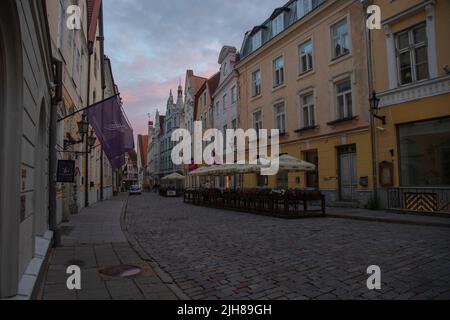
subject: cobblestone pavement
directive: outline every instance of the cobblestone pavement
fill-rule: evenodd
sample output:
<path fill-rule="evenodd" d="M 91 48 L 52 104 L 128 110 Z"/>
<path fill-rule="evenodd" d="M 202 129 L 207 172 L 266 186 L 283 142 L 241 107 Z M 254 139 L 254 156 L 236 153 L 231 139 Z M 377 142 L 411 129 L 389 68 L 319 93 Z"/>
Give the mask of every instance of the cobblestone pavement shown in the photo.
<path fill-rule="evenodd" d="M 146 194 L 129 200 L 126 221 L 129 235 L 138 241 L 143 250 L 157 262 L 161 268 L 169 274 L 186 295 L 193 299 L 398 299 L 450 299 L 450 231 L 446 228 L 402 225 L 327 218 L 296 220 L 285 220 L 242 213 L 198 207 L 184 204 L 181 199 L 165 199 L 152 194 Z M 379 265 L 382 271 L 382 291 L 369 291 L 366 284 L 368 277 L 366 270 L 371 265 Z"/>
<path fill-rule="evenodd" d="M 62 241 L 62 246 L 53 250 L 46 276 L 45 283 L 41 298 L 47 300 L 176 300 L 176 296 L 164 282 L 155 270 L 133 250 L 122 231 L 120 223 L 121 214 L 126 200 L 126 194 L 111 201 L 106 201 L 85 209 L 78 215 L 72 217 L 70 222 L 60 226 L 63 232 Z M 140 275 L 128 278 L 110 277 L 100 273 L 104 268 L 115 267 L 121 265 L 129 265 L 143 269 Z M 81 268 L 81 290 L 77 291 L 68 290 L 66 283 L 69 276 L 66 272 L 67 266 L 76 265 Z"/>

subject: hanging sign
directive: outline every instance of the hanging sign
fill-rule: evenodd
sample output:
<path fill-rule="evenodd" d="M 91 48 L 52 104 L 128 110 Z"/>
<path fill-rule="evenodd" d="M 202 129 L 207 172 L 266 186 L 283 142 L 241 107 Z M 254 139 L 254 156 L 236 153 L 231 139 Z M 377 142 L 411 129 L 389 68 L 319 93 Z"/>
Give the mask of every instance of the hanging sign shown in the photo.
<path fill-rule="evenodd" d="M 75 161 L 69 160 L 60 160 L 58 161 L 57 174 L 57 182 L 60 183 L 74 183 L 75 181 Z"/>

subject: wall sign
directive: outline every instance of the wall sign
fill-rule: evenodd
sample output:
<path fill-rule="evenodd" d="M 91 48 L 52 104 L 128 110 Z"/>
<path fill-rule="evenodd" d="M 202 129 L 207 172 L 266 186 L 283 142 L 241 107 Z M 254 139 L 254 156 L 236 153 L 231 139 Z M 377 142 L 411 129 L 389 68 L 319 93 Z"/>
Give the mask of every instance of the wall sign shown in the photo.
<path fill-rule="evenodd" d="M 57 182 L 60 183 L 74 183 L 75 181 L 75 161 L 69 160 L 60 160 L 58 161 L 57 174 Z"/>
<path fill-rule="evenodd" d="M 392 162 L 385 161 L 380 163 L 379 169 L 380 179 L 380 185 L 383 187 L 392 187 L 393 185 L 393 166 Z"/>

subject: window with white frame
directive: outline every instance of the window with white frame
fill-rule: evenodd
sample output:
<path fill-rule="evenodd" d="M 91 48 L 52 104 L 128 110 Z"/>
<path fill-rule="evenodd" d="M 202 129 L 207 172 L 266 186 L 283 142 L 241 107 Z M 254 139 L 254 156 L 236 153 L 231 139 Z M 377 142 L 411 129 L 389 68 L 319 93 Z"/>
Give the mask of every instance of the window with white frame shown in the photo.
<path fill-rule="evenodd" d="M 227 64 L 226 61 L 223 65 L 223 68 L 222 66 L 223 70 L 222 69 L 223 72 L 223 76 L 226 76 L 227 74 Z"/>
<path fill-rule="evenodd" d="M 97 66 L 97 61 L 98 59 L 96 51 L 94 54 L 94 76 L 97 80 L 97 71 L 98 73 Z"/>
<path fill-rule="evenodd" d="M 214 125 L 214 119 L 213 110 L 211 109 L 210 108 L 208 117 L 209 119 L 209 126 L 211 129 Z"/>
<path fill-rule="evenodd" d="M 262 31 L 260 30 L 252 36 L 252 50 L 254 51 L 261 47 L 262 45 Z"/>
<path fill-rule="evenodd" d="M 302 74 L 310 71 L 313 70 L 313 45 L 312 40 L 309 40 L 299 46 L 300 67 L 300 74 Z"/>
<path fill-rule="evenodd" d="M 284 60 L 283 56 L 281 56 L 276 59 L 275 59 L 273 63 L 274 73 L 274 87 L 277 87 L 283 84 L 284 82 Z"/>
<path fill-rule="evenodd" d="M 59 3 L 58 23 L 58 24 L 57 45 L 59 49 L 63 49 L 63 44 L 64 44 L 63 40 L 64 38 L 66 21 L 65 16 L 65 0 L 60 0 Z"/>
<path fill-rule="evenodd" d="M 336 58 L 348 54 L 350 51 L 350 40 L 348 28 L 348 23 L 346 18 L 331 27 L 332 36 L 333 40 L 333 57 Z"/>
<path fill-rule="evenodd" d="M 353 116 L 352 88 L 351 79 L 347 79 L 336 83 L 336 91 L 337 115 L 337 119 L 347 119 Z"/>
<path fill-rule="evenodd" d="M 254 128 L 257 132 L 258 135 L 259 133 L 259 129 L 260 131 L 263 127 L 262 112 L 263 111 L 258 111 L 254 113 L 253 114 L 253 120 Z"/>
<path fill-rule="evenodd" d="M 231 103 L 234 104 L 237 100 L 237 93 L 236 86 L 233 86 L 231 89 Z"/>
<path fill-rule="evenodd" d="M 223 98 L 222 106 L 223 104 L 223 113 L 227 112 L 226 111 L 227 101 L 227 94 L 224 94 L 222 100 Z"/>
<path fill-rule="evenodd" d="M 300 102 L 301 108 L 300 112 L 301 116 L 301 120 L 302 128 L 310 128 L 314 127 L 316 123 L 315 120 L 315 109 L 314 96 L 314 92 L 307 92 L 309 93 L 302 94 L 300 97 Z"/>
<path fill-rule="evenodd" d="M 262 71 L 258 70 L 252 73 L 252 96 L 254 97 L 258 96 L 262 93 L 261 80 L 261 72 Z"/>
<path fill-rule="evenodd" d="M 279 130 L 281 134 L 286 133 L 286 117 L 285 102 L 281 102 L 274 105 L 275 112 L 275 128 Z"/>
<path fill-rule="evenodd" d="M 298 0 L 297 3 L 297 15 L 298 19 L 302 18 L 304 16 L 312 10 L 312 0 Z"/>
<path fill-rule="evenodd" d="M 273 21 L 272 19 L 272 37 L 274 37 L 280 33 L 284 30 L 284 13 L 280 13 Z"/>
<path fill-rule="evenodd" d="M 399 77 L 401 85 L 407 84 L 418 81 L 427 79 L 429 78 L 428 55 L 428 49 L 426 29 L 426 24 L 421 24 L 419 25 L 397 34 L 396 37 L 398 68 Z"/>

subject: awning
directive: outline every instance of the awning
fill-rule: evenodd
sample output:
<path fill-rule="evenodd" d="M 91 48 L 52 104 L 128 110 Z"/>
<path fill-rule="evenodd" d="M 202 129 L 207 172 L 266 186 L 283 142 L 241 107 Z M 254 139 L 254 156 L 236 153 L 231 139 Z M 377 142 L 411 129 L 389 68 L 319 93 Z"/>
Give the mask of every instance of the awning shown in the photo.
<path fill-rule="evenodd" d="M 237 174 L 260 174 L 262 168 L 269 168 L 271 165 L 262 165 L 261 162 L 265 164 L 270 161 L 261 159 L 259 164 L 233 164 L 217 165 L 205 167 L 202 167 L 189 173 L 189 175 L 194 176 L 229 176 Z M 277 161 L 279 166 L 279 172 L 308 172 L 315 171 L 316 167 L 315 165 L 288 155 L 284 155 L 276 158 L 270 162 Z"/>

